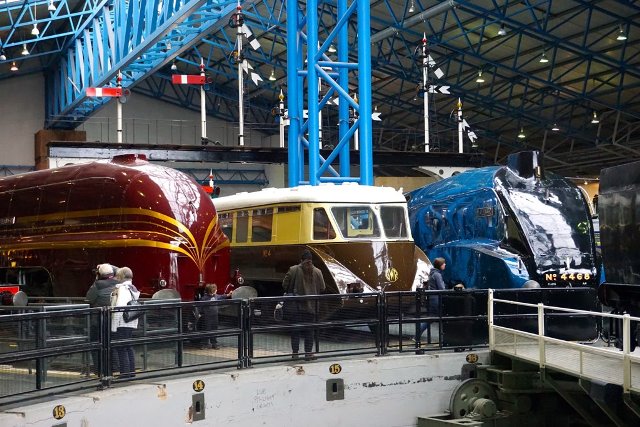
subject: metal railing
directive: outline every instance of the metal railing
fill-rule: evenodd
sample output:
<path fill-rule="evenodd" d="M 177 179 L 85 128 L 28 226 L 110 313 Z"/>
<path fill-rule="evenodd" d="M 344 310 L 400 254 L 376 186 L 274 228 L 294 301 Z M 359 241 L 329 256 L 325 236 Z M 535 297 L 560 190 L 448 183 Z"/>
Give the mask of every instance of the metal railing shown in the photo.
<path fill-rule="evenodd" d="M 140 308 L 142 315 L 130 338 L 123 339 L 114 333 L 114 321 L 127 307 L 90 308 L 85 304 L 47 303 L 31 304 L 25 307 L 0 307 L 0 404 L 17 402 L 55 392 L 108 386 L 112 383 L 131 381 L 133 377 L 121 372 L 118 357 L 129 348 L 134 352 L 135 378 L 146 378 L 225 368 L 241 369 L 260 364 L 289 361 L 297 356 L 292 349 L 292 335 L 300 335 L 299 357 L 315 358 L 362 355 L 380 356 L 404 352 L 421 353 L 446 349 L 466 349 L 486 346 L 490 340 L 487 324 L 488 291 L 421 291 L 415 292 L 386 292 L 362 294 L 274 297 L 245 300 L 232 299 L 213 301 L 182 302 L 175 300 L 145 300 Z M 491 311 L 493 324 L 510 326 L 515 324 L 528 330 L 539 323 L 527 304 L 528 313 L 518 310 Z M 501 291 L 500 295 L 516 299 L 548 301 L 557 292 Z M 595 302 L 595 292 L 586 289 L 571 292 L 573 299 L 583 292 Z M 546 322 L 552 326 L 555 314 L 546 316 Z M 310 348 L 305 349 L 304 338 L 312 341 Z M 288 309 L 277 311 L 279 304 Z"/>
<path fill-rule="evenodd" d="M 632 354 L 637 339 L 631 335 L 636 332 L 639 318 L 628 315 L 611 314 L 545 305 L 541 303 L 534 304 L 495 298 L 494 291 L 490 290 L 488 294 L 489 349 L 493 351 L 538 364 L 541 369 L 548 367 L 578 376 L 620 385 L 625 393 L 632 391 L 640 392 L 640 356 Z M 594 322 L 600 325 L 609 321 L 619 325 L 613 329 L 621 329 L 622 334 L 619 338 L 622 344 L 622 351 L 615 347 L 601 347 L 558 339 L 549 335 L 546 325 L 550 315 L 571 315 L 594 319 Z M 534 313 L 537 323 L 537 331 L 528 331 L 496 324 L 496 307 L 501 305 L 523 308 Z"/>

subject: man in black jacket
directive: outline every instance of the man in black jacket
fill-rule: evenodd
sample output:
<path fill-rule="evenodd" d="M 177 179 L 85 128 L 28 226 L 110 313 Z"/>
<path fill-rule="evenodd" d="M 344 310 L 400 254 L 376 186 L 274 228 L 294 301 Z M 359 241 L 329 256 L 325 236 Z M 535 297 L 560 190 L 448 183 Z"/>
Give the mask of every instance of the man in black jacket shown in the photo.
<path fill-rule="evenodd" d="M 111 294 L 118 282 L 114 277 L 116 268 L 109 264 L 102 264 L 97 267 L 97 278 L 86 294 L 86 299 L 88 300 L 92 307 L 107 307 L 111 305 Z"/>
<path fill-rule="evenodd" d="M 92 307 L 109 307 L 111 304 L 111 293 L 115 290 L 118 280 L 114 278 L 117 268 L 107 263 L 97 265 L 97 270 L 96 279 L 86 294 L 86 298 Z M 98 316 L 91 315 L 90 339 L 92 343 L 100 340 L 100 322 Z M 93 361 L 94 371 L 98 368 L 98 363 L 99 357 L 96 351 L 92 351 L 91 356 Z M 112 365 L 117 366 L 116 354 L 114 351 Z"/>

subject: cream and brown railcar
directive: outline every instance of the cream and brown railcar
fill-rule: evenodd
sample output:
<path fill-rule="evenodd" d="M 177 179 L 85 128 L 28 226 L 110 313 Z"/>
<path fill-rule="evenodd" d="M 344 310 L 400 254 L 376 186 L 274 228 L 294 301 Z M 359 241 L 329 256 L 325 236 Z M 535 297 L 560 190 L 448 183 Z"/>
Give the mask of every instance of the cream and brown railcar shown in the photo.
<path fill-rule="evenodd" d="M 424 253 L 414 245 L 409 227 L 406 203 L 402 194 L 393 188 L 364 186 L 353 184 L 323 184 L 319 186 L 305 186 L 281 189 L 269 188 L 257 192 L 243 193 L 214 199 L 222 229 L 231 241 L 231 267 L 240 269 L 248 285 L 255 287 L 259 296 L 282 295 L 281 282 L 289 267 L 299 262 L 302 251 L 307 248 L 312 252 L 314 264 L 323 272 L 328 292 L 341 294 L 366 292 L 415 290 L 426 278 L 431 265 Z"/>

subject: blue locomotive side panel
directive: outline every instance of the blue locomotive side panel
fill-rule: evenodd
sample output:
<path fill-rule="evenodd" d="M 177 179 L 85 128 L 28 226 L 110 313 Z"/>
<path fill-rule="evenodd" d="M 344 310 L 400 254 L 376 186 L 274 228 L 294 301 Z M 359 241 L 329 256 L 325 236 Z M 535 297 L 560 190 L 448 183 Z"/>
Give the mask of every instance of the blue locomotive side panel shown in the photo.
<path fill-rule="evenodd" d="M 448 264 L 444 274 L 445 281 L 452 283 L 463 282 L 467 288 L 508 288 L 568 286 L 595 286 L 597 282 L 597 268 L 593 228 L 587 202 L 575 184 L 557 175 L 543 172 L 538 152 L 524 152 L 509 156 L 507 167 L 487 167 L 465 172 L 413 191 L 408 196 L 410 223 L 416 244 L 428 254 L 429 258 L 444 257 Z"/>

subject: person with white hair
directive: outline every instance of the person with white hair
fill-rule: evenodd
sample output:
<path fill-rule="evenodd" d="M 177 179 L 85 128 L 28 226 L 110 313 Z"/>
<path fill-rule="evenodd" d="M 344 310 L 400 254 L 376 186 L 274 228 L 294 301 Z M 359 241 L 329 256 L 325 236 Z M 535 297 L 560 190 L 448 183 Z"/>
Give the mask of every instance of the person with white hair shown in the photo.
<path fill-rule="evenodd" d="M 106 307 L 110 306 L 110 298 L 113 291 L 118 283 L 114 276 L 115 276 L 114 266 L 108 263 L 97 265 L 96 272 L 96 279 L 86 294 L 86 298 L 92 307 Z"/>
<path fill-rule="evenodd" d="M 111 304 L 111 295 L 119 281 L 114 276 L 116 267 L 108 263 L 98 264 L 95 270 L 96 278 L 86 294 L 86 298 L 92 307 L 109 307 Z M 97 342 L 100 338 L 100 328 L 97 315 L 91 315 L 90 338 L 91 342 Z M 99 358 L 98 351 L 91 351 L 94 371 L 98 368 L 98 364 Z"/>

